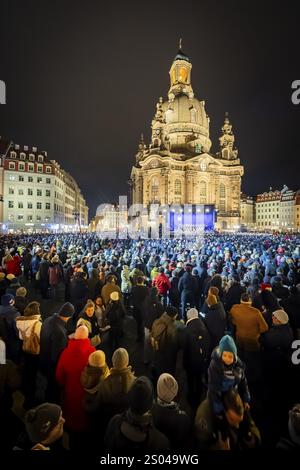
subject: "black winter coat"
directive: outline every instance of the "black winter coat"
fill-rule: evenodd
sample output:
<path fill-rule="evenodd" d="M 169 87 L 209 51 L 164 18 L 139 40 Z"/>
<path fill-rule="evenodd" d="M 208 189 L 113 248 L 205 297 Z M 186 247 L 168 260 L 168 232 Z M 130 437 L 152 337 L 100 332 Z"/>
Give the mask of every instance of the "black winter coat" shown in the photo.
<path fill-rule="evenodd" d="M 185 411 L 181 410 L 178 404 L 174 402 L 168 404 L 164 404 L 157 400 L 152 407 L 152 414 L 154 426 L 167 437 L 170 443 L 171 449 L 177 450 L 186 448 L 191 441 L 191 437 L 192 423 L 190 418 Z"/>
<path fill-rule="evenodd" d="M 225 295 L 224 306 L 225 304 L 226 311 L 230 311 L 233 305 L 238 304 L 240 303 L 241 295 L 246 292 L 246 288 L 245 287 L 240 285 L 238 282 L 234 282 L 231 286 L 228 291 Z"/>
<path fill-rule="evenodd" d="M 46 376 L 55 374 L 57 363 L 61 353 L 66 347 L 68 343 L 68 335 L 65 322 L 60 318 L 58 314 L 54 314 L 43 322 L 41 330 L 40 341 L 40 369 Z"/>
<path fill-rule="evenodd" d="M 19 338 L 19 332 L 16 326 L 16 319 L 19 315 L 19 313 L 14 306 L 0 306 L 0 335 L 4 341 L 6 345 L 6 358 L 11 360 L 15 362 L 19 361 L 22 343 L 22 342 Z"/>
<path fill-rule="evenodd" d="M 185 328 L 184 333 L 183 360 L 183 366 L 187 371 L 194 372 L 195 374 L 203 372 L 208 360 L 211 348 L 210 347 L 210 336 L 208 331 L 204 323 L 200 318 L 196 318 L 188 321 Z"/>
<path fill-rule="evenodd" d="M 159 431 L 153 426 L 150 412 L 149 415 L 149 419 L 145 423 L 145 417 L 142 424 L 137 416 L 137 419 L 131 415 L 130 410 L 120 415 L 115 415 L 110 421 L 107 428 L 105 436 L 105 447 L 111 452 L 116 453 L 120 452 L 131 453 L 147 451 L 160 451 L 168 449 L 170 445 L 168 439 Z"/>
<path fill-rule="evenodd" d="M 226 313 L 223 306 L 222 302 L 218 301 L 218 303 L 209 307 L 205 318 L 204 322 L 210 335 L 211 345 L 211 349 L 214 349 L 219 343 L 221 338 L 224 336 L 227 325 L 227 320 Z"/>

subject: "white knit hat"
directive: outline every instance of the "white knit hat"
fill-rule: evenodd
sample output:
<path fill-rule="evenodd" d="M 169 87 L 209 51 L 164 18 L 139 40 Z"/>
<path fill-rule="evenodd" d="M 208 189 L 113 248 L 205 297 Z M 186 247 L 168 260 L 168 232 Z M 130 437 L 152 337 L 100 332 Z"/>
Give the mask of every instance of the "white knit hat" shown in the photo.
<path fill-rule="evenodd" d="M 192 308 L 187 311 L 187 319 L 189 320 L 197 318 L 199 318 L 198 312 L 196 308 Z"/>
<path fill-rule="evenodd" d="M 280 309 L 273 312 L 272 315 L 282 324 L 287 324 L 289 322 L 289 318 L 287 314 L 284 310 Z"/>
<path fill-rule="evenodd" d="M 178 392 L 178 384 L 175 378 L 171 375 L 167 373 L 164 373 L 160 375 L 160 376 L 157 383 L 157 394 L 158 398 L 167 403 L 170 403 L 176 396 Z"/>

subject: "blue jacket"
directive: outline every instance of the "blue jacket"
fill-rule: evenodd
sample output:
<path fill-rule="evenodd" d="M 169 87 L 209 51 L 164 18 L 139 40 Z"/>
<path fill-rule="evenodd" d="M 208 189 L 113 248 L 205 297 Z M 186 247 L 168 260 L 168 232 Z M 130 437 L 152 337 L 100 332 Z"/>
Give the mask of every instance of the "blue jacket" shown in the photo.
<path fill-rule="evenodd" d="M 239 358 L 230 366 L 226 366 L 222 361 L 219 349 L 217 347 L 213 352 L 211 362 L 208 371 L 208 398 L 212 404 L 214 413 L 219 415 L 224 411 L 223 400 L 223 394 L 234 388 L 234 389 L 238 391 L 244 403 L 250 403 L 250 395 L 247 382 L 245 375 L 245 366 Z"/>

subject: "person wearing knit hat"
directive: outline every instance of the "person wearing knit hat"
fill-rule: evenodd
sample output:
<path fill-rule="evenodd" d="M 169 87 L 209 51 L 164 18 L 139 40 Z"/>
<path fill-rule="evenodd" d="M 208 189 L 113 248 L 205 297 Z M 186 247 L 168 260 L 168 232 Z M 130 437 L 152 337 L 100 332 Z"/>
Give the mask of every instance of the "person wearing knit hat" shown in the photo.
<path fill-rule="evenodd" d="M 60 406 L 50 403 L 45 403 L 28 411 L 25 416 L 25 425 L 28 436 L 32 443 L 36 444 L 40 444 L 41 447 L 35 446 L 30 450 L 51 450 L 47 446 L 48 446 L 60 439 L 63 434 L 63 426 L 65 421 L 62 415 L 62 410 Z"/>
<path fill-rule="evenodd" d="M 1 271 L 0 274 L 0 280 L 7 278 L 6 277 L 5 273 Z"/>
<path fill-rule="evenodd" d="M 190 418 L 184 410 L 180 408 L 179 404 L 175 400 L 178 393 L 178 384 L 174 377 L 166 372 L 160 375 L 157 384 L 157 398 L 154 403 L 152 409 L 152 415 L 154 424 L 158 430 L 164 434 L 169 439 L 170 443 L 171 449 L 186 449 L 189 443 L 192 425 L 192 422 Z M 199 402 L 199 395 L 198 400 L 197 405 Z"/>
<path fill-rule="evenodd" d="M 151 382 L 146 376 L 141 376 L 134 381 L 128 393 L 129 408 L 122 415 L 118 414 L 111 419 L 107 427 L 105 437 L 105 446 L 109 451 L 114 453 L 125 452 L 129 452 L 133 451 L 134 453 L 138 450 L 161 451 L 169 449 L 169 442 L 165 435 L 160 432 L 153 424 L 151 411 L 153 404 L 153 387 Z"/>
<path fill-rule="evenodd" d="M 1 297 L 1 304 L 3 307 L 12 306 L 14 305 L 15 301 L 15 299 L 13 295 L 9 294 L 6 294 Z"/>
<path fill-rule="evenodd" d="M 170 374 L 166 373 L 164 373 L 160 375 L 160 376 L 157 383 L 157 397 L 162 401 L 166 403 L 171 403 L 177 395 L 178 391 L 178 384 L 174 377 Z"/>
<path fill-rule="evenodd" d="M 210 365 L 208 371 L 208 398 L 215 414 L 219 416 L 224 412 L 224 405 L 222 398 L 225 393 L 232 389 L 238 391 L 243 401 L 246 410 L 249 410 L 250 395 L 245 374 L 245 367 L 241 360 L 237 357 L 237 348 L 232 337 L 226 334 L 220 341 L 219 346 L 213 351 Z"/>
<path fill-rule="evenodd" d="M 273 319 L 273 323 L 275 324 L 284 325 L 288 323 L 289 322 L 289 318 L 287 314 L 283 309 L 278 309 L 280 310 L 276 310 L 272 313 Z"/>
<path fill-rule="evenodd" d="M 75 311 L 74 307 L 70 302 L 66 302 L 65 305 L 64 303 L 60 309 L 59 308 L 58 315 L 61 317 L 68 318 L 72 317 Z"/>
<path fill-rule="evenodd" d="M 129 406 L 132 413 L 138 415 L 142 415 L 146 413 L 151 410 L 153 403 L 153 397 L 154 399 L 153 391 L 153 387 L 151 382 L 146 376 L 141 376 L 134 381 L 128 393 Z"/>
<path fill-rule="evenodd" d="M 63 414 L 66 420 L 66 426 L 71 433 L 71 437 L 75 434 L 83 432 L 87 429 L 88 420 L 83 405 L 83 400 L 85 396 L 85 392 L 80 380 L 82 372 L 87 364 L 90 355 L 96 349 L 92 346 L 88 337 L 88 329 L 85 325 L 81 325 L 75 330 L 74 339 L 69 339 L 67 346 L 62 352 L 58 360 L 55 377 L 57 384 L 61 387 L 62 397 L 62 404 Z M 70 447 L 72 451 L 75 446 L 75 439 L 70 439 Z"/>
<path fill-rule="evenodd" d="M 286 312 L 282 309 L 273 310 L 272 317 L 272 325 L 267 332 L 266 332 L 261 336 L 260 341 L 264 351 L 264 359 L 267 369 L 267 374 L 273 374 L 274 378 L 280 377 L 280 382 L 278 386 L 280 385 L 282 378 L 286 372 L 287 366 L 290 360 L 289 353 L 294 337 L 293 331 L 289 323 L 289 318 Z"/>
<path fill-rule="evenodd" d="M 199 318 L 198 310 L 196 308 L 192 308 L 188 310 L 187 311 L 187 319 L 188 321 L 196 318 Z"/>
<path fill-rule="evenodd" d="M 106 357 L 104 351 L 99 350 L 90 354 L 88 361 L 88 363 L 85 367 L 81 375 L 81 383 L 85 390 L 89 394 L 95 394 L 98 390 L 100 382 L 106 379 L 109 375 L 109 369 L 106 362 Z"/>
<path fill-rule="evenodd" d="M 110 295 L 110 299 L 111 301 L 115 301 L 115 302 L 119 300 L 120 296 L 119 298 L 119 293 L 116 291 L 112 292 Z"/>
<path fill-rule="evenodd" d="M 81 325 L 77 327 L 75 331 L 74 338 L 76 340 L 83 340 L 88 338 L 89 334 L 89 332 L 87 326 L 83 325 Z"/>
<path fill-rule="evenodd" d="M 26 297 L 27 293 L 27 289 L 24 287 L 19 287 L 16 291 L 16 296 L 22 297 Z"/>
<path fill-rule="evenodd" d="M 8 273 L 6 277 L 8 281 L 11 281 L 15 279 L 16 277 L 14 274 L 10 273 L 9 275 Z"/>
<path fill-rule="evenodd" d="M 124 348 L 119 348 L 113 352 L 112 360 L 113 368 L 116 369 L 121 370 L 127 368 L 129 364 L 129 356 L 127 350 Z"/>

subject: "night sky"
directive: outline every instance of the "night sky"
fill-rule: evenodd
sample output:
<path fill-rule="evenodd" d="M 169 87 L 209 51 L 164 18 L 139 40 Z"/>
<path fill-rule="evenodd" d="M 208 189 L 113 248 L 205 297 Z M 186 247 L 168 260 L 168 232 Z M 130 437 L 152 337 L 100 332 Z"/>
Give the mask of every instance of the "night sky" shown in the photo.
<path fill-rule="evenodd" d="M 300 105 L 294 105 L 291 100 L 291 82 L 300 78 L 299 55 L 299 15 L 295 9 L 295 2 L 285 2 L 281 8 L 272 1 L 168 1 L 135 2 L 131 1 L 73 0 L 29 1 L 1 0 L 0 20 L 0 79 L 7 83 L 7 105 L 0 105 L 0 134 L 22 145 L 36 146 L 41 150 L 47 150 L 49 158 L 56 160 L 75 177 L 85 196 L 93 216 L 99 203 L 116 200 L 119 194 L 125 194 L 140 135 L 142 131 L 148 144 L 150 136 L 150 125 L 159 96 L 166 98 L 169 85 L 169 69 L 178 49 L 178 38 L 182 37 L 184 51 L 192 60 L 192 83 L 196 98 L 206 100 L 206 111 L 211 120 L 210 132 L 213 143 L 212 152 L 218 151 L 218 140 L 225 110 L 229 112 L 241 161 L 245 168 L 242 190 L 253 195 L 271 187 L 280 189 L 284 183 L 295 189 L 300 188 L 299 167 L 299 137 Z"/>

